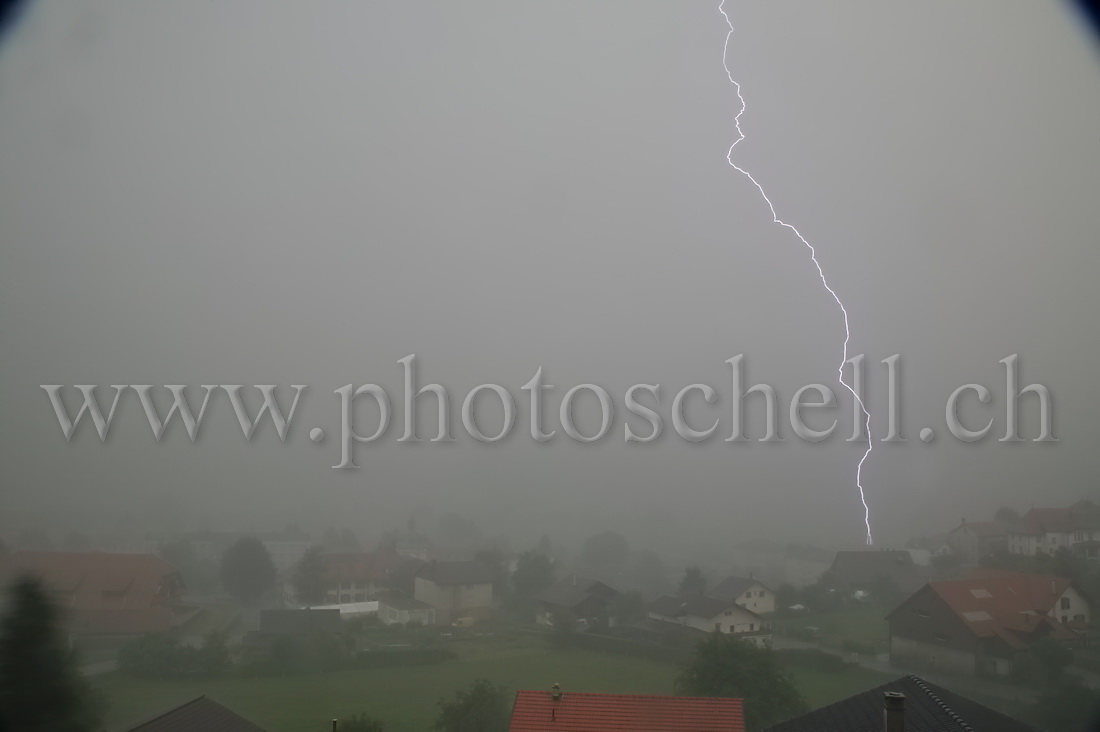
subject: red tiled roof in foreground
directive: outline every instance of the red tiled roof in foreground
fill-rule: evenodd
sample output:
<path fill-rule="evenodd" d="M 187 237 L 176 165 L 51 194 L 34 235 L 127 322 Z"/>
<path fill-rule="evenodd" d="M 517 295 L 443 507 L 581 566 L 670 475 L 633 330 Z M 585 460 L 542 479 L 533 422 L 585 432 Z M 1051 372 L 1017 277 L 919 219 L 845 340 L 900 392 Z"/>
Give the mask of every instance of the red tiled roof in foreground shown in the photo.
<path fill-rule="evenodd" d="M 550 691 L 517 691 L 509 728 L 509 732 L 745 732 L 741 699 L 727 698 L 561 692 L 561 699 L 555 700 Z"/>

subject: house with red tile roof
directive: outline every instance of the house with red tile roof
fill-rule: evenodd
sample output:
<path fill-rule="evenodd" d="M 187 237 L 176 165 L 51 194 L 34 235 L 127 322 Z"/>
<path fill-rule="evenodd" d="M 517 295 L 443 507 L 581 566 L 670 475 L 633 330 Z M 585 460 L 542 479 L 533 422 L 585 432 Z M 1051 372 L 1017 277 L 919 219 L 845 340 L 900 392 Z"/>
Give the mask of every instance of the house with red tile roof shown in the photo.
<path fill-rule="evenodd" d="M 173 606 L 183 592 L 183 583 L 176 569 L 155 555 L 91 552 L 17 552 L 0 556 L 0 587 L 5 587 L 18 577 L 27 574 L 40 578 L 63 610 L 71 632 L 77 635 L 130 635 L 167 632 L 183 618 Z"/>
<path fill-rule="evenodd" d="M 1083 500 L 1065 508 L 1031 508 L 1007 533 L 1007 548 L 1010 553 L 1032 556 L 1041 552 L 1051 554 L 1063 547 L 1080 553 L 1088 559 L 1100 561 L 1100 507 L 1091 501 Z"/>
<path fill-rule="evenodd" d="M 556 683 L 550 691 L 519 691 L 516 695 L 508 732 L 672 732 L 745 732 L 742 699 L 728 698 L 611 694 L 562 691 Z"/>
<path fill-rule="evenodd" d="M 1092 618 L 1091 602 L 1070 579 L 1031 574 L 979 569 L 964 579 L 927 583 L 888 615 L 891 660 L 897 663 L 929 669 L 980 675 L 1008 675 L 1020 655 L 1035 641 L 1046 636 L 1069 647 L 1081 644 L 1083 630 Z"/>

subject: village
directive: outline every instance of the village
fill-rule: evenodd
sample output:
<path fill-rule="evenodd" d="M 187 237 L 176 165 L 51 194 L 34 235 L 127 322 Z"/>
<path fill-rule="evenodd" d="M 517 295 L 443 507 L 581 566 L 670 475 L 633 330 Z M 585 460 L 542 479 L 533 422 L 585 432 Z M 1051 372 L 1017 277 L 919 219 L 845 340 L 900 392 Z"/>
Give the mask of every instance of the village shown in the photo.
<path fill-rule="evenodd" d="M 224 729 L 326 729 L 333 719 L 340 729 L 423 729 L 432 725 L 436 708 L 449 709 L 478 691 L 495 698 L 503 730 L 534 730 L 529 721 L 546 709 L 577 719 L 578 729 L 596 729 L 618 715 L 666 713 L 718 719 L 721 726 L 682 726 L 684 730 L 816 730 L 846 715 L 879 720 L 887 692 L 902 694 L 911 706 L 939 698 L 938 715 L 961 714 L 974 729 L 1049 729 L 1050 709 L 1084 708 L 1100 694 L 1100 657 L 1094 629 L 1100 591 L 1100 506 L 1082 499 L 1066 507 L 999 508 L 979 520 L 963 520 L 934 536 L 912 538 L 904 548 L 825 549 L 765 542 L 730 543 L 728 557 L 703 557 L 691 562 L 633 546 L 616 531 L 599 532 L 572 549 L 544 536 L 518 552 L 484 538 L 458 514 L 446 514 L 430 528 L 408 523 L 365 547 L 353 529 L 332 529 L 316 537 L 292 525 L 270 533 L 207 531 L 94 539 L 70 531 L 55 549 L 46 531 L 24 530 L 3 540 L 0 580 L 6 588 L 22 577 L 35 577 L 62 610 L 65 634 L 81 661 L 81 671 L 108 701 L 109 730 L 192 729 L 187 722 L 214 713 L 240 722 Z M 732 645 L 740 666 L 778 669 L 795 701 L 778 705 L 769 686 L 721 703 L 722 691 L 692 694 L 681 670 L 697 663 L 710 638 Z"/>

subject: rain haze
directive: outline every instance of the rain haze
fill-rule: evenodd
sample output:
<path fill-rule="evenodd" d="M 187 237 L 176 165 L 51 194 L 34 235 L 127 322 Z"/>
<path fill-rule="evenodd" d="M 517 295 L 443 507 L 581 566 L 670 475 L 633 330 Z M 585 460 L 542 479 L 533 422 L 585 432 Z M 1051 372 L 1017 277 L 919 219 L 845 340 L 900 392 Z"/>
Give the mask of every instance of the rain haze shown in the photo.
<path fill-rule="evenodd" d="M 437 540 L 461 516 L 463 539 L 520 553 L 545 536 L 575 558 L 586 537 L 612 530 L 678 572 L 695 561 L 721 570 L 723 552 L 752 541 L 854 550 L 865 545 L 864 511 L 854 476 L 867 442 L 848 440 L 854 428 L 852 394 L 838 383 L 846 321 L 811 260 L 810 251 L 767 207 L 813 244 L 826 280 L 843 302 L 851 332 L 847 355 L 862 355 L 873 446 L 862 475 L 875 549 L 943 533 L 1004 506 L 1023 513 L 1100 497 L 1094 420 L 1100 310 L 1100 57 L 1096 43 L 1069 4 L 716 2 L 29 3 L 0 46 L 0 541 L 17 548 L 29 526 L 57 545 L 78 529 L 95 541 L 127 524 L 143 535 L 278 531 L 291 524 L 319 539 L 329 528 L 352 528 L 367 549 L 413 524 Z M 66 439 L 43 385 L 60 384 L 71 416 L 82 403 L 74 384 L 94 384 L 105 413 L 115 392 L 110 384 L 151 384 L 161 414 L 172 404 L 166 384 L 185 384 L 196 413 L 204 384 L 238 384 L 253 415 L 263 402 L 253 384 L 275 384 L 284 413 L 305 384 L 284 441 L 268 416 L 245 438 L 225 391 L 214 391 L 195 441 L 175 415 L 158 442 L 136 393 L 123 392 L 106 440 L 86 420 Z M 333 469 L 341 460 L 341 386 L 377 383 L 390 393 L 392 415 L 380 440 L 352 445 L 358 469 Z M 569 438 L 558 415 L 564 393 L 580 383 L 606 388 L 615 406 L 607 435 L 592 444 Z M 515 425 L 502 441 L 476 441 L 462 422 L 462 401 L 479 384 L 500 384 L 516 399 Z M 406 442 L 402 358 L 415 354 L 417 386 L 441 383 L 448 391 L 452 442 L 436 442 L 436 400 L 417 398 L 417 430 L 422 440 Z M 1054 441 L 1040 442 L 1039 399 L 1019 397 L 1020 442 L 1005 442 L 1006 366 L 998 362 L 1018 353 L 1019 387 L 1038 382 L 1050 390 Z M 798 439 L 787 413 L 794 393 L 805 384 L 827 384 L 838 398 L 832 411 L 804 414 L 817 430 L 838 419 L 836 433 L 817 444 Z M 778 393 L 779 442 L 766 442 L 764 398 L 745 397 L 745 430 L 751 440 L 728 441 L 736 426 L 730 360 L 741 354 L 745 388 L 763 382 Z M 993 394 L 981 405 L 972 391 L 958 413 L 971 430 L 994 423 L 982 440 L 963 442 L 945 424 L 945 404 L 956 387 L 979 382 Z M 659 386 L 659 397 L 637 394 L 663 417 L 662 434 L 650 443 L 627 442 L 624 430 L 650 434 L 624 395 L 635 383 Z M 899 353 L 901 442 L 887 442 L 887 358 Z M 693 443 L 676 434 L 672 400 L 683 387 L 705 383 L 716 390 L 713 405 L 697 389 L 683 399 L 688 422 L 710 438 Z M 484 434 L 496 435 L 504 421 L 500 398 L 481 393 L 474 411 Z M 581 434 L 601 429 L 600 404 L 590 391 L 576 396 L 574 414 Z M 522 389 L 541 368 L 545 443 L 532 439 L 530 392 Z M 360 398 L 351 415 L 361 436 L 378 427 L 378 408 Z"/>

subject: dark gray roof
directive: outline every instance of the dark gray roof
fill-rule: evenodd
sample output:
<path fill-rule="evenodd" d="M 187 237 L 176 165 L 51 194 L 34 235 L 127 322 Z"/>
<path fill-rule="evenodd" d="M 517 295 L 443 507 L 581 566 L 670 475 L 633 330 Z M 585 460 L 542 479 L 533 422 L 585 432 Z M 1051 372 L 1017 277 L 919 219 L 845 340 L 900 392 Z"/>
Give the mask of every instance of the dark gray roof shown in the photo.
<path fill-rule="evenodd" d="M 426 579 L 440 585 L 477 584 L 492 583 L 494 578 L 492 570 L 484 564 L 478 561 L 455 561 L 451 562 L 437 561 L 432 561 L 423 565 L 417 573 L 416 577 Z"/>
<path fill-rule="evenodd" d="M 668 617 L 677 617 L 685 615 L 692 615 L 703 618 L 712 618 L 736 604 L 729 599 L 692 595 L 674 597 L 665 595 L 654 600 L 646 607 L 650 612 Z M 744 608 L 740 608 L 751 614 L 756 614 Z"/>
<path fill-rule="evenodd" d="M 287 635 L 307 633 L 319 630 L 324 631 L 338 631 L 341 626 L 340 611 L 336 609 L 284 609 L 261 611 L 259 617 L 259 632 L 266 634 Z"/>
<path fill-rule="evenodd" d="M 120 728 L 119 732 L 265 732 L 262 728 L 203 695 L 179 706 L 145 719 L 135 724 Z"/>
<path fill-rule="evenodd" d="M 734 599 L 741 597 L 751 587 L 758 584 L 764 586 L 760 581 L 753 578 L 749 578 L 734 576 L 729 576 L 723 580 L 707 592 L 708 595 L 719 598 Z"/>
<path fill-rule="evenodd" d="M 597 580 L 583 578 L 573 575 L 559 581 L 539 592 L 533 597 L 537 601 L 565 608 L 571 608 L 575 607 L 592 596 L 596 596 L 608 601 L 618 595 L 617 591 L 604 583 Z"/>
<path fill-rule="evenodd" d="M 905 695 L 904 710 L 904 728 L 916 732 L 1035 732 L 1034 728 L 964 697 L 910 675 L 770 727 L 765 732 L 881 732 L 883 728 L 883 697 L 885 692 L 899 692 Z"/>

